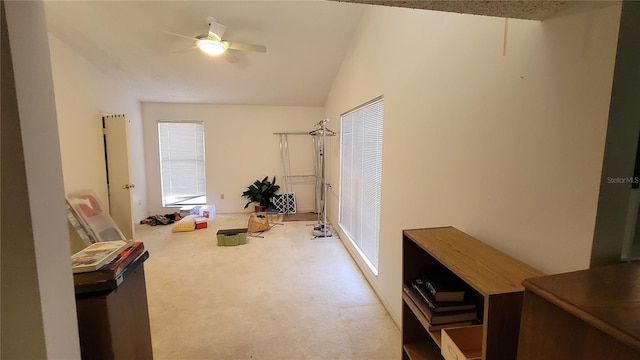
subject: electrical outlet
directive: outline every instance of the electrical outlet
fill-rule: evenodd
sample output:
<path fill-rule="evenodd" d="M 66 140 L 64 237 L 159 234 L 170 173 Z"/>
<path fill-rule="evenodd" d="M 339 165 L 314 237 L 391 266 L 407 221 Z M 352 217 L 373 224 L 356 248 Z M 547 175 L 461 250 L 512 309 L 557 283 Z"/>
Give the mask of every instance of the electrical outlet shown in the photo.
<path fill-rule="evenodd" d="M 224 194 L 221 194 L 220 196 L 221 197 L 219 198 L 224 200 Z"/>

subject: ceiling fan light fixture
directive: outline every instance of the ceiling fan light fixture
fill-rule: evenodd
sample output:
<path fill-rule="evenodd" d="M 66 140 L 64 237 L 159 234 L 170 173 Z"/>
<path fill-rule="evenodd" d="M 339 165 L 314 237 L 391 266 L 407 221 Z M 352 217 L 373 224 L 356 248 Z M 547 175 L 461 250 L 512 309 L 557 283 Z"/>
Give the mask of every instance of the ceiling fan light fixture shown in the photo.
<path fill-rule="evenodd" d="M 223 53 L 226 49 L 226 48 L 222 42 L 216 40 L 206 39 L 199 39 L 196 44 L 200 50 L 209 55 L 219 55 Z"/>

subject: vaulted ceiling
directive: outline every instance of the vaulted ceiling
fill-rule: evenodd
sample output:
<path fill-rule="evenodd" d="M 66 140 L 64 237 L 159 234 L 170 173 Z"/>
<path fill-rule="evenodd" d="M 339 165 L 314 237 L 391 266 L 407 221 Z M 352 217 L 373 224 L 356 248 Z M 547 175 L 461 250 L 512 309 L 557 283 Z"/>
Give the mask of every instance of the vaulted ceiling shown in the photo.
<path fill-rule="evenodd" d="M 408 1 L 400 0 L 336 0 L 347 2 L 376 5 L 400 7 L 428 10 L 501 17 L 534 20 L 544 20 L 555 14 L 559 11 L 572 5 L 573 1 L 539 0 L 501 0 L 487 1 L 465 0 L 435 0 L 437 1 L 427 0 Z"/>
<path fill-rule="evenodd" d="M 112 1 L 45 1 L 47 27 L 51 34 L 86 59 L 102 72 L 124 86 L 140 101 L 273 105 L 322 106 L 356 30 L 360 18 L 368 3 L 416 8 L 416 12 L 429 9 L 507 17 L 541 19 L 568 5 L 567 1 L 326 1 L 307 0 L 285 1 Z M 192 37 L 208 32 L 208 25 L 205 19 L 211 15 L 227 27 L 224 38 L 233 41 L 266 45 L 267 53 L 233 51 L 239 60 L 232 64 L 221 57 L 211 57 L 192 47 L 196 41 L 169 34 L 174 33 Z"/>

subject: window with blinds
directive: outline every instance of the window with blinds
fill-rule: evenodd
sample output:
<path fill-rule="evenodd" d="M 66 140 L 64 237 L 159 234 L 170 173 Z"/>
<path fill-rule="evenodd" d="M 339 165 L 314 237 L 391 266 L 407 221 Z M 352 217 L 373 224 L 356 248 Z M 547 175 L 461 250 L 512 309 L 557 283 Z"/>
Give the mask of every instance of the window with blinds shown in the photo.
<path fill-rule="evenodd" d="M 204 122 L 172 121 L 159 121 L 158 126 L 161 182 L 163 206 L 167 207 L 176 206 L 206 204 L 205 150 L 204 131 Z"/>
<path fill-rule="evenodd" d="M 382 168 L 383 123 L 384 113 L 384 103 L 383 98 L 377 98 L 341 116 L 341 156 L 340 177 L 339 226 L 358 250 L 360 254 L 376 276 L 378 271 L 379 235 Z"/>

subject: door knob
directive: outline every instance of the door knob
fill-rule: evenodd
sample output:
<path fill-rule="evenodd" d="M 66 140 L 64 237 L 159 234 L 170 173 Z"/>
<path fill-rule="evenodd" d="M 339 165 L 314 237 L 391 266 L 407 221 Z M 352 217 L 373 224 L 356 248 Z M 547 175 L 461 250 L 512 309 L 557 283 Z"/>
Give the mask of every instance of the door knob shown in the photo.
<path fill-rule="evenodd" d="M 122 186 L 122 189 L 131 189 L 135 187 L 135 184 L 126 184 Z"/>

